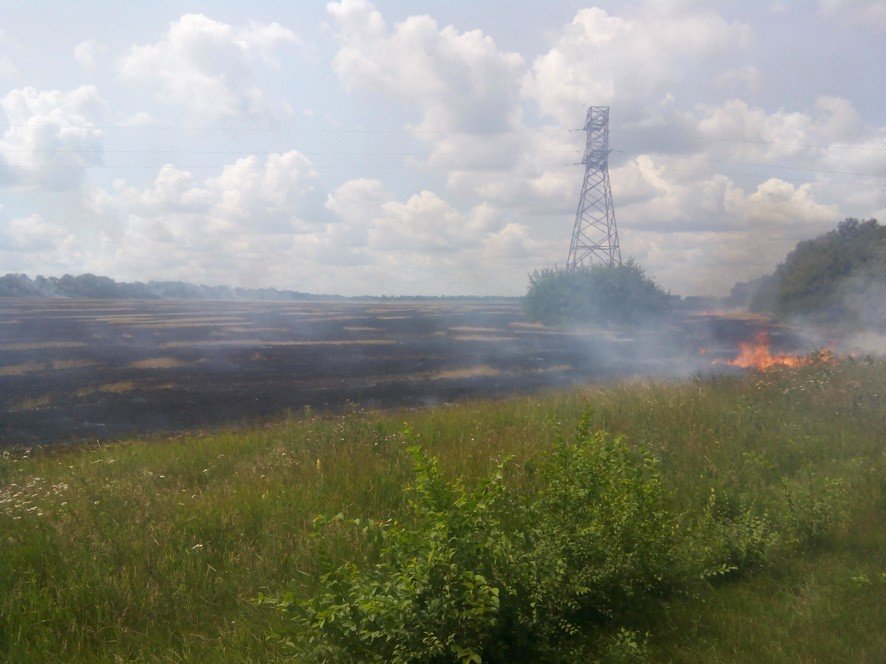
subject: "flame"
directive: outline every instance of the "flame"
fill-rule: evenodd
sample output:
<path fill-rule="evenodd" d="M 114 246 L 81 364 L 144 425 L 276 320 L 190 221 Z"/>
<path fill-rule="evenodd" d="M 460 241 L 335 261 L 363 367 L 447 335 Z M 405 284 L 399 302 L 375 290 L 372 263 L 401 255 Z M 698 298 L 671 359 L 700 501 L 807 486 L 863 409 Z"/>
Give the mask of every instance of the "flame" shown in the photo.
<path fill-rule="evenodd" d="M 768 333 L 764 331 L 756 334 L 753 341 L 739 343 L 739 353 L 737 357 L 727 362 L 730 365 L 743 368 L 751 368 L 764 371 L 773 367 L 786 367 L 793 368 L 807 365 L 812 362 L 812 357 L 786 354 L 772 354 L 770 350 L 771 342 Z"/>

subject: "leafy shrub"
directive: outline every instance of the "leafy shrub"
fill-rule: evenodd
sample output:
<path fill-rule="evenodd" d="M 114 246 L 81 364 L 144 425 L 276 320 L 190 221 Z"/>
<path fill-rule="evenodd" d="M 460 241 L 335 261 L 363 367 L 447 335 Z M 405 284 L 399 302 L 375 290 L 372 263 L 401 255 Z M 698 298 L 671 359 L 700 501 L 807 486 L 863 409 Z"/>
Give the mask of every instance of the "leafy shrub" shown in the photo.
<path fill-rule="evenodd" d="M 702 556 L 703 575 L 709 579 L 735 573 L 742 574 L 770 565 L 783 542 L 777 524 L 765 510 L 759 510 L 744 497 L 735 509 L 728 507 L 713 490 L 696 529 L 694 545 Z"/>
<path fill-rule="evenodd" d="M 694 594 L 701 582 L 741 575 L 771 565 L 789 545 L 814 545 L 830 535 L 846 513 L 845 486 L 813 475 L 784 481 L 783 495 L 710 492 L 708 502 L 681 514 L 663 483 L 658 460 L 647 451 L 627 444 L 622 438 L 589 430 L 586 417 L 573 438 L 559 437 L 522 478 L 505 460 L 490 475 L 469 488 L 461 479 L 447 480 L 435 459 L 416 446 L 408 447 L 414 467 L 402 521 L 347 520 L 343 515 L 315 520 L 318 538 L 338 529 L 353 529 L 366 560 L 331 564 L 314 596 L 298 599 L 291 596 L 268 601 L 291 618 L 299 662 L 456 662 L 587 661 L 589 649 L 602 662 L 642 661 L 648 648 L 635 627 L 645 619 L 655 601 L 675 593 Z"/>
<path fill-rule="evenodd" d="M 412 446 L 415 477 L 409 491 L 408 518 L 401 522 L 349 522 L 378 541 L 377 559 L 362 568 L 350 562 L 335 567 L 324 576 L 320 593 L 301 602 L 287 598 L 273 602 L 298 622 L 296 641 L 302 659 L 309 661 L 435 662 L 524 661 L 563 656 L 564 647 L 588 622 L 610 623 L 638 609 L 650 595 L 665 593 L 674 584 L 671 554 L 676 521 L 668 514 L 657 463 L 648 453 L 634 451 L 623 440 L 582 428 L 574 441 L 559 440 L 542 464 L 535 489 L 519 495 L 504 482 L 505 465 L 470 491 L 460 480 L 446 481 L 434 459 Z M 337 525 L 345 520 L 341 516 L 330 521 Z"/>
<path fill-rule="evenodd" d="M 617 630 L 604 644 L 603 656 L 599 660 L 604 664 L 637 664 L 648 661 L 647 635 L 622 627 Z"/>
<path fill-rule="evenodd" d="M 784 480 L 783 489 L 787 513 L 787 522 L 791 532 L 801 547 L 815 547 L 820 545 L 832 536 L 837 528 L 848 516 L 848 499 L 846 485 L 840 480 L 809 474 L 800 479 Z"/>
<path fill-rule="evenodd" d="M 524 307 L 530 319 L 548 324 L 560 324 L 574 322 L 620 323 L 637 323 L 664 314 L 671 306 L 671 296 L 660 289 L 635 262 L 629 261 L 619 266 L 596 266 L 573 269 L 545 269 L 533 272 L 530 276 L 530 285 L 524 300 Z"/>

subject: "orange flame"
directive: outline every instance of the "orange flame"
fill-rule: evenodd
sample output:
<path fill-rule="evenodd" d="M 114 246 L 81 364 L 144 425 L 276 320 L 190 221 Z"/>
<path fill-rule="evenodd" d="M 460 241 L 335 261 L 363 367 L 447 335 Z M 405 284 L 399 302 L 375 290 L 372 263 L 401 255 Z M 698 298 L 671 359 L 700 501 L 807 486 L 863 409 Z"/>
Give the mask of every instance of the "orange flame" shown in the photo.
<path fill-rule="evenodd" d="M 743 368 L 751 368 L 764 371 L 773 367 L 788 367 L 793 368 L 807 365 L 812 362 L 812 358 L 807 356 L 800 356 L 785 354 L 772 354 L 770 350 L 771 342 L 768 333 L 764 331 L 756 334 L 753 342 L 739 342 L 739 353 L 737 357 L 727 363 L 730 365 Z"/>

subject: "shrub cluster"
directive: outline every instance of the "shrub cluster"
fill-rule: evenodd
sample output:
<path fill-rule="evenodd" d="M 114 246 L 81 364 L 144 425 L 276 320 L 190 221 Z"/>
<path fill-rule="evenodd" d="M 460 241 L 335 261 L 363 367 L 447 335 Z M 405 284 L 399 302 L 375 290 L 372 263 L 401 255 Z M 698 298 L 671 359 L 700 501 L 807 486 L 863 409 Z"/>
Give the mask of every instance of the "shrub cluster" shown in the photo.
<path fill-rule="evenodd" d="M 545 269 L 536 271 L 530 275 L 530 285 L 524 300 L 524 307 L 530 319 L 548 324 L 560 324 L 578 322 L 629 324 L 639 323 L 661 315 L 670 309 L 673 298 L 656 285 L 634 261 L 617 266 L 598 265 L 571 269 Z"/>
<path fill-rule="evenodd" d="M 460 479 L 446 480 L 434 459 L 417 446 L 408 448 L 414 463 L 414 481 L 408 489 L 408 512 L 402 521 L 347 520 L 343 515 L 316 520 L 318 535 L 329 534 L 329 528 L 355 527 L 374 553 L 369 562 L 331 565 L 315 596 L 300 600 L 290 597 L 267 599 L 297 623 L 292 644 L 298 649 L 300 661 L 453 662 L 563 661 L 585 657 L 587 649 L 629 658 L 643 650 L 643 640 L 632 626 L 654 601 L 676 592 L 694 592 L 700 582 L 753 569 L 768 563 L 785 540 L 769 515 L 750 504 L 734 506 L 712 493 L 709 502 L 693 515 L 679 512 L 663 484 L 658 460 L 648 452 L 582 425 L 574 440 L 558 439 L 537 467 L 523 476 L 519 492 L 507 479 L 512 469 L 506 460 L 488 477 L 469 490 Z M 588 642 L 589 627 L 601 626 L 607 637 Z M 826 525 L 823 514 L 814 524 Z"/>

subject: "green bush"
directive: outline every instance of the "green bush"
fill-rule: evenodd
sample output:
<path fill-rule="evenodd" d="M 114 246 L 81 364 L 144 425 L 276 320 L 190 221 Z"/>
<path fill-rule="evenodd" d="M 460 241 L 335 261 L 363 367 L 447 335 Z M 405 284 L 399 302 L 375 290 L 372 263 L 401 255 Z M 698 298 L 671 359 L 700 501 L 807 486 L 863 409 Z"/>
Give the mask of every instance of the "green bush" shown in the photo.
<path fill-rule="evenodd" d="M 322 578 L 322 591 L 303 602 L 287 598 L 273 602 L 298 622 L 294 643 L 304 661 L 445 662 L 511 662 L 564 656 L 570 642 L 589 623 L 613 623 L 639 609 L 651 595 L 662 595 L 674 585 L 673 544 L 677 522 L 669 515 L 656 461 L 647 453 L 634 451 L 621 440 L 583 428 L 574 441 L 560 440 L 542 463 L 533 489 L 518 495 L 505 481 L 506 464 L 470 491 L 460 480 L 446 481 L 434 459 L 412 446 L 415 478 L 409 490 L 409 516 L 404 522 L 348 522 L 378 542 L 377 556 L 368 567 L 347 563 L 335 567 Z M 345 522 L 342 516 L 320 522 L 328 527 Z"/>
<path fill-rule="evenodd" d="M 571 269 L 544 269 L 533 272 L 530 276 L 530 285 L 524 300 L 524 308 L 530 319 L 548 324 L 561 324 L 575 322 L 614 323 L 639 323 L 661 315 L 669 310 L 671 305 L 671 296 L 660 289 L 635 262 L 629 261 L 619 266 L 596 266 Z"/>
<path fill-rule="evenodd" d="M 830 540 L 839 526 L 848 518 L 849 510 L 846 484 L 839 479 L 823 477 L 809 473 L 804 476 L 783 480 L 783 489 L 787 514 L 787 525 L 800 546 L 806 548 L 815 548 Z"/>
<path fill-rule="evenodd" d="M 648 451 L 610 434 L 592 431 L 585 416 L 573 437 L 559 436 L 520 469 L 505 459 L 490 475 L 468 486 L 461 478 L 447 479 L 436 460 L 415 444 L 408 448 L 414 467 L 402 518 L 396 521 L 348 520 L 343 515 L 315 520 L 318 547 L 350 537 L 351 549 L 363 553 L 361 562 L 330 560 L 315 592 L 266 600 L 285 615 L 298 662 L 427 662 L 642 661 L 648 649 L 643 630 L 651 616 L 678 596 L 695 596 L 708 582 L 733 580 L 777 563 L 785 554 L 825 543 L 849 517 L 849 483 L 809 471 L 776 479 L 772 485 L 731 480 L 682 502 L 665 487 L 660 461 Z M 772 466 L 758 452 L 744 451 L 741 464 L 770 473 Z"/>

